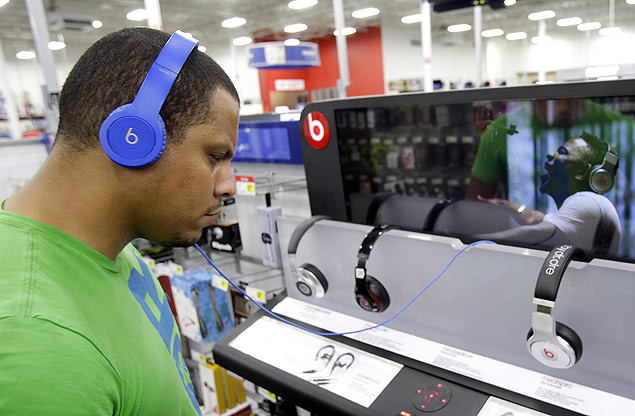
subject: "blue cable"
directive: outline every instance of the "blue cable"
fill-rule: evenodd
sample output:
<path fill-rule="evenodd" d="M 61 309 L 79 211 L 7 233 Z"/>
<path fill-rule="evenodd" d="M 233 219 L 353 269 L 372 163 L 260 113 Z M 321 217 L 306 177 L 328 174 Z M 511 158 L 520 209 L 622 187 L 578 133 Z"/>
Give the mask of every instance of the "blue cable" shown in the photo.
<path fill-rule="evenodd" d="M 406 309 L 433 284 L 443 275 L 457 258 L 460 255 L 469 248 L 478 244 L 498 244 L 488 240 L 479 240 L 468 245 L 463 248 L 457 253 L 437 276 L 433 279 L 417 294 L 404 306 L 396 313 L 391 317 L 380 323 L 370 327 L 357 330 L 336 333 L 328 332 L 318 332 L 298 325 L 278 315 L 262 306 L 236 285 L 217 268 L 212 261 L 196 243 L 194 245 L 204 257 L 224 279 L 243 295 L 255 304 L 266 313 L 275 318 L 281 321 L 297 328 L 313 334 L 324 336 L 332 336 L 345 335 L 359 333 L 380 327 L 388 323 L 397 317 Z"/>

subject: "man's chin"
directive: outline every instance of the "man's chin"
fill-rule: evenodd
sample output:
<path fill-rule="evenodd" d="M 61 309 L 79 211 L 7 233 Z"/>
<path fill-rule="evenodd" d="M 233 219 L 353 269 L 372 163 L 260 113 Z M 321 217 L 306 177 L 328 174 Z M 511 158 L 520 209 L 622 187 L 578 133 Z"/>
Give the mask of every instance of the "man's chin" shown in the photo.
<path fill-rule="evenodd" d="M 176 247 L 189 247 L 195 244 L 201 239 L 202 235 L 202 230 L 198 235 L 189 234 L 175 235 L 158 243 L 165 246 Z"/>

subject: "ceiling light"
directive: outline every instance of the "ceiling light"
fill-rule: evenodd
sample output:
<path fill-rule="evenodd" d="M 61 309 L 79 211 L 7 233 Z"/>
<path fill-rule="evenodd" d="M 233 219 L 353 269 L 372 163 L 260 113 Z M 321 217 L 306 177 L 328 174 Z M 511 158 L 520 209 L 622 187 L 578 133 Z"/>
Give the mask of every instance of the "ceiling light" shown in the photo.
<path fill-rule="evenodd" d="M 372 7 L 368 7 L 370 8 L 367 8 L 356 10 L 352 12 L 352 17 L 360 19 L 369 17 L 374 16 L 380 13 L 379 9 Z"/>
<path fill-rule="evenodd" d="M 505 0 L 504 3 L 505 6 L 511 6 L 516 4 L 516 0 Z"/>
<path fill-rule="evenodd" d="M 534 21 L 549 19 L 555 17 L 556 13 L 551 10 L 548 10 L 544 11 L 532 13 L 528 15 L 528 19 Z"/>
<path fill-rule="evenodd" d="M 493 29 L 485 30 L 481 32 L 481 36 L 486 37 L 486 38 L 493 37 L 501 36 L 505 33 L 504 32 L 502 29 L 496 28 L 498 29 Z"/>
<path fill-rule="evenodd" d="M 585 70 L 585 76 L 588 78 L 592 78 L 612 76 L 616 76 L 620 68 L 620 65 L 609 65 L 607 66 L 603 66 L 587 67 Z"/>
<path fill-rule="evenodd" d="M 34 59 L 36 56 L 35 52 L 31 50 L 22 50 L 24 51 L 20 51 L 16 54 L 16 58 L 23 60 L 25 60 Z"/>
<path fill-rule="evenodd" d="M 635 5 L 635 0 L 626 0 L 626 3 L 630 5 Z"/>
<path fill-rule="evenodd" d="M 356 29 L 352 27 L 344 27 L 342 30 L 343 35 L 347 36 L 352 34 L 356 33 Z M 336 36 L 340 35 L 337 29 L 332 33 Z"/>
<path fill-rule="evenodd" d="M 506 35 L 506 39 L 509 40 L 520 40 L 525 39 L 527 38 L 527 34 L 524 32 L 512 32 L 514 33 L 509 33 Z"/>
<path fill-rule="evenodd" d="M 582 23 L 582 19 L 578 17 L 573 17 L 569 18 L 565 18 L 557 20 L 556 24 L 562 27 L 578 25 L 578 24 Z"/>
<path fill-rule="evenodd" d="M 148 13 L 146 9 L 136 9 L 136 10 L 129 12 L 126 16 L 127 19 L 133 21 L 139 21 L 146 20 L 148 16 Z"/>
<path fill-rule="evenodd" d="M 1 7 L 7 4 L 7 2 L 8 4 L 10 0 L 0 0 L 0 7 Z"/>
<path fill-rule="evenodd" d="M 531 42 L 535 44 L 543 44 L 551 42 L 552 39 L 551 36 L 547 35 L 543 35 L 539 36 L 536 36 L 531 38 Z"/>
<path fill-rule="evenodd" d="M 103 22 L 99 20 L 94 20 L 92 23 L 93 28 L 97 29 L 103 27 Z"/>
<path fill-rule="evenodd" d="M 448 32 L 452 32 L 453 33 L 467 31 L 471 30 L 471 26 L 468 24 L 459 24 L 455 25 L 452 25 L 447 27 Z"/>
<path fill-rule="evenodd" d="M 319 3 L 318 2 L 317 0 L 294 0 L 288 3 L 288 7 L 291 9 L 298 10 L 314 6 Z"/>
<path fill-rule="evenodd" d="M 422 21 L 422 14 L 413 14 L 415 15 L 410 15 L 402 17 L 401 20 L 402 23 L 407 24 L 417 23 Z"/>
<path fill-rule="evenodd" d="M 50 41 L 48 44 L 48 48 L 51 50 L 55 51 L 60 50 L 66 47 L 66 44 L 62 41 Z"/>
<path fill-rule="evenodd" d="M 253 41 L 251 37 L 240 37 L 233 39 L 232 43 L 236 46 L 244 46 L 249 44 Z"/>
<path fill-rule="evenodd" d="M 292 38 L 284 40 L 284 44 L 287 46 L 296 46 L 300 44 L 300 40 L 298 39 Z"/>
<path fill-rule="evenodd" d="M 600 29 L 601 27 L 601 23 L 597 22 L 588 22 L 586 23 L 578 24 L 577 29 L 580 31 L 586 31 Z"/>
<path fill-rule="evenodd" d="M 297 23 L 297 24 L 288 25 L 284 27 L 284 31 L 288 33 L 295 33 L 307 30 L 308 26 L 305 24 L 301 23 Z"/>
<path fill-rule="evenodd" d="M 603 36 L 608 36 L 620 34 L 623 30 L 619 27 L 609 27 L 607 28 L 602 28 L 599 30 L 599 34 Z"/>
<path fill-rule="evenodd" d="M 197 47 L 199 51 L 204 53 L 205 51 L 206 53 L 207 48 L 203 45 L 198 45 L 198 47 Z"/>
<path fill-rule="evenodd" d="M 233 28 L 241 26 L 245 24 L 246 23 L 246 19 L 239 17 L 234 17 L 221 21 L 221 26 L 225 28 Z"/>

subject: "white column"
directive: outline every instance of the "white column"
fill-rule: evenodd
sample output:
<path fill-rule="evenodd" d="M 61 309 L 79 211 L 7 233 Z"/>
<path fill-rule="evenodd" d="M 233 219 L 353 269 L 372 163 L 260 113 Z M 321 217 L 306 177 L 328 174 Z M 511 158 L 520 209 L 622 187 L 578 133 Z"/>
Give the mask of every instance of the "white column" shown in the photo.
<path fill-rule="evenodd" d="M 341 99 L 347 96 L 347 91 L 350 84 L 350 79 L 348 62 L 347 45 L 346 37 L 343 33 L 344 23 L 344 19 L 343 0 L 333 0 L 333 4 L 335 27 L 339 34 L 336 38 L 336 42 L 340 76 L 337 82 L 338 95 Z"/>
<path fill-rule="evenodd" d="M 545 59 L 540 59 L 541 62 L 539 66 L 538 77 L 538 83 L 542 84 L 546 82 L 546 73 L 545 66 L 546 64 Z M 541 19 L 538 23 L 538 36 L 541 38 L 546 35 L 546 21 Z M 541 43 L 538 45 L 540 52 L 541 50 L 541 55 L 544 55 L 544 51 L 546 47 L 545 43 Z"/>
<path fill-rule="evenodd" d="M 34 38 L 37 56 L 46 84 L 45 88 L 46 94 L 44 98 L 45 108 L 45 113 L 48 124 L 49 131 L 56 131 L 58 123 L 58 105 L 59 89 L 52 51 L 47 47 L 50 40 L 48 26 L 42 0 L 26 0 L 26 4 L 32 32 Z"/>
<path fill-rule="evenodd" d="M 155 29 L 161 30 L 163 29 L 161 12 L 160 7 L 159 0 L 144 0 L 144 6 L 148 14 L 147 22 L 149 27 Z"/>
<path fill-rule="evenodd" d="M 429 0 L 421 0 L 421 13 L 422 17 L 421 24 L 422 53 L 423 57 L 423 84 L 425 93 L 433 91 L 432 69 L 431 52 L 431 15 L 430 11 L 431 9 Z"/>
<path fill-rule="evenodd" d="M 475 45 L 476 67 L 476 79 L 474 85 L 476 87 L 480 87 L 482 83 L 482 38 L 481 34 L 482 28 L 482 6 L 474 6 L 474 39 Z"/>
<path fill-rule="evenodd" d="M 4 91 L 4 95 L 6 107 L 6 111 L 9 124 L 10 135 L 13 140 L 21 139 L 22 135 L 22 130 L 17 109 L 18 106 L 14 96 L 13 91 L 10 87 L 11 84 L 6 69 L 7 67 L 2 45 L 2 42 L 0 38 L 0 90 Z"/>

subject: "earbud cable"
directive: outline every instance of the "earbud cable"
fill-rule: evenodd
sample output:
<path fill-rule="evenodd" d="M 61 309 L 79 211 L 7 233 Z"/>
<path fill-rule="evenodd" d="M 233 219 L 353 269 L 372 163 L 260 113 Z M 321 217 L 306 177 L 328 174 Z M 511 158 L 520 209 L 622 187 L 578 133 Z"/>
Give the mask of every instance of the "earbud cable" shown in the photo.
<path fill-rule="evenodd" d="M 284 318 L 269 310 L 256 301 L 246 293 L 220 271 L 212 261 L 197 244 L 193 244 L 203 256 L 216 271 L 233 287 L 266 313 L 271 316 L 294 327 L 313 334 L 324 336 L 335 336 L 359 333 L 374 329 L 389 323 L 403 312 L 446 272 L 455 260 L 464 252 L 471 247 L 480 244 L 498 244 L 488 240 L 479 240 L 464 247 L 458 252 L 453 257 L 440 273 L 433 279 L 428 284 L 394 315 L 381 323 L 365 328 L 343 332 L 322 332 L 314 331 L 292 322 Z"/>

